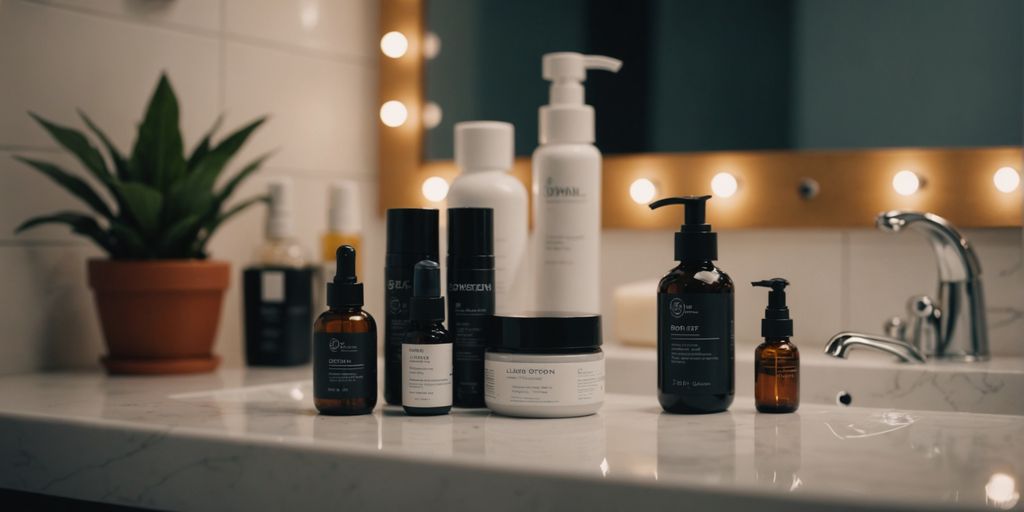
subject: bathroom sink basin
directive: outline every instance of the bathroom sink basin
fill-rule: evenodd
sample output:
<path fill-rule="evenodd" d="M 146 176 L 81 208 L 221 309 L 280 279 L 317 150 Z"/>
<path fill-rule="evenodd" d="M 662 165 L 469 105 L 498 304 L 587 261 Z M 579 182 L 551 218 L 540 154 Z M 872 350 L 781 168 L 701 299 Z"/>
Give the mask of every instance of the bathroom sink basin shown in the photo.
<path fill-rule="evenodd" d="M 1019 398 L 1024 389 L 1024 358 L 998 358 L 982 363 L 950 363 L 904 364 L 884 355 L 862 351 L 842 361 L 808 350 L 801 354 L 801 403 L 832 404 L 840 406 L 1018 415 L 1024 415 L 1024 401 Z M 607 388 L 610 393 L 655 394 L 657 368 L 655 350 L 608 345 L 607 352 Z M 754 369 L 752 351 L 738 346 L 736 361 L 736 404 L 752 401 Z"/>

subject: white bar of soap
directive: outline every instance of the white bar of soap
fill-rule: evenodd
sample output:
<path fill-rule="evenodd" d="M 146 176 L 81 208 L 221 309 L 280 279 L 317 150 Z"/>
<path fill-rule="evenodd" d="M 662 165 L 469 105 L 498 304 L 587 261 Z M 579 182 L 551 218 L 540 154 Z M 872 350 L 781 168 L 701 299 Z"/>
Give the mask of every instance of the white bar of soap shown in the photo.
<path fill-rule="evenodd" d="M 615 331 L 616 339 L 624 344 L 648 346 L 657 346 L 657 280 L 649 280 L 621 285 L 614 290 L 613 299 L 615 311 Z"/>

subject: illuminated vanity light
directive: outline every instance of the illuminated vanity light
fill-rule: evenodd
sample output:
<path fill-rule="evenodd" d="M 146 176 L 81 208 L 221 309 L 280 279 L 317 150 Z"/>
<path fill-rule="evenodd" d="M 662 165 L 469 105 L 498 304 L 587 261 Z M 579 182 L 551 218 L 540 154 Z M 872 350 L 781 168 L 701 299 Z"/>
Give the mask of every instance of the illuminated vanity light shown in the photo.
<path fill-rule="evenodd" d="M 655 197 L 657 193 L 657 187 L 652 181 L 646 178 L 640 178 L 632 182 L 629 191 L 630 196 L 635 203 L 643 205 L 649 204 Z"/>
<path fill-rule="evenodd" d="M 985 486 L 986 502 L 995 507 L 1003 509 L 1009 509 L 1013 507 L 1018 503 L 1020 495 L 1016 487 L 1016 482 L 1013 476 L 1003 473 L 993 473 Z"/>
<path fill-rule="evenodd" d="M 403 125 L 408 118 L 408 111 L 406 107 L 402 102 L 395 100 L 385 102 L 381 107 L 379 113 L 381 121 L 387 126 L 392 127 L 397 127 Z"/>
<path fill-rule="evenodd" d="M 720 172 L 711 179 L 711 187 L 714 194 L 715 195 L 722 198 L 729 198 L 737 193 L 739 184 L 735 176 L 727 172 Z"/>
<path fill-rule="evenodd" d="M 424 37 L 423 42 L 423 55 L 425 59 L 430 60 L 434 59 L 441 52 L 441 41 L 439 36 L 433 32 L 427 32 Z"/>
<path fill-rule="evenodd" d="M 423 124 L 426 129 L 432 129 L 438 126 L 441 122 L 443 118 L 443 112 L 440 106 L 436 103 L 431 101 L 425 104 L 423 110 Z"/>
<path fill-rule="evenodd" d="M 921 181 L 917 174 L 909 170 L 901 170 L 893 176 L 892 183 L 893 188 L 899 195 L 908 196 L 914 194 L 920 189 Z"/>
<path fill-rule="evenodd" d="M 1016 190 L 1020 184 L 1020 176 L 1017 170 L 1012 167 L 1006 166 L 998 169 L 993 176 L 993 182 L 996 188 L 1001 192 L 1006 193 L 1010 193 Z"/>
<path fill-rule="evenodd" d="M 408 49 L 408 40 L 403 33 L 396 31 L 391 31 L 383 35 L 380 41 L 380 46 L 382 53 L 388 57 L 397 59 L 405 55 Z"/>
<path fill-rule="evenodd" d="M 433 176 L 428 178 L 422 183 L 421 190 L 424 197 L 431 202 L 439 202 L 445 199 L 449 190 L 449 184 L 444 178 Z"/>

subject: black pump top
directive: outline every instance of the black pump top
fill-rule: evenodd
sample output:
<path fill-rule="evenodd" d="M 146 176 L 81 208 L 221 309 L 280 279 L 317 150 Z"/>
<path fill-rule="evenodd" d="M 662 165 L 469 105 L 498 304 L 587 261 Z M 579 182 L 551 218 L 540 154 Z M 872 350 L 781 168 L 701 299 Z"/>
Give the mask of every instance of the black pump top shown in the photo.
<path fill-rule="evenodd" d="M 423 260 L 415 264 L 413 278 L 413 294 L 410 301 L 410 320 L 421 322 L 438 322 L 443 320 L 445 315 L 444 301 L 440 291 L 440 269 L 438 263 L 430 260 Z"/>
<path fill-rule="evenodd" d="M 711 230 L 711 225 L 706 223 L 706 201 L 712 197 L 707 195 L 704 196 L 686 196 L 665 198 L 648 205 L 652 210 L 669 205 L 684 205 L 684 222 L 675 236 L 675 259 L 680 262 L 695 263 L 717 260 L 717 234 Z"/>
<path fill-rule="evenodd" d="M 770 288 L 768 305 L 765 311 L 765 316 L 762 320 L 762 336 L 766 338 L 787 338 L 793 335 L 793 325 L 786 302 L 786 296 L 785 289 L 790 283 L 784 278 L 773 278 L 767 280 L 751 282 L 753 286 Z"/>
<path fill-rule="evenodd" d="M 356 306 L 361 307 L 364 303 L 363 284 L 357 281 L 357 277 L 355 272 L 356 252 L 351 245 L 341 245 L 336 251 L 336 272 L 333 281 L 327 283 L 327 305 L 332 308 L 350 306 Z"/>

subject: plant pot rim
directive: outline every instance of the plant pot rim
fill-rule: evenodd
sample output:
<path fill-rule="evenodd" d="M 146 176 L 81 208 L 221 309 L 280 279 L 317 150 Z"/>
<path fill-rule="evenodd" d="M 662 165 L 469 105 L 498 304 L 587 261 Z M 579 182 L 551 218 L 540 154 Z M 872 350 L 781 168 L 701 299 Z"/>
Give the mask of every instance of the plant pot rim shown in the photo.
<path fill-rule="evenodd" d="M 230 279 L 230 263 L 225 261 L 192 259 L 170 260 L 113 260 L 105 258 L 92 258 L 87 261 L 88 278 L 89 286 L 98 293 L 109 292 L 138 292 L 198 290 L 221 291 L 228 287 Z"/>

